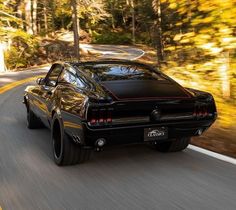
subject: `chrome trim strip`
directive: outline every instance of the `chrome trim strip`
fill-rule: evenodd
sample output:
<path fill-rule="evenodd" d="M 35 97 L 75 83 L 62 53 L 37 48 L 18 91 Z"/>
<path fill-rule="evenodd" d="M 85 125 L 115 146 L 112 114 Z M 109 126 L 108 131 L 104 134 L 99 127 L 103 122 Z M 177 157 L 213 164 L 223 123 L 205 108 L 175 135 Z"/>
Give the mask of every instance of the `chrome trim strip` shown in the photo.
<path fill-rule="evenodd" d="M 160 121 L 173 120 L 177 120 L 184 119 L 182 120 L 190 119 L 194 119 L 194 116 L 192 115 L 166 115 L 168 116 L 164 116 L 160 118 Z"/>
<path fill-rule="evenodd" d="M 145 116 L 143 117 L 131 117 L 117 118 L 113 118 L 112 120 L 112 124 L 114 125 L 123 124 L 138 123 L 143 123 L 150 122 L 150 120 L 149 116 Z"/>

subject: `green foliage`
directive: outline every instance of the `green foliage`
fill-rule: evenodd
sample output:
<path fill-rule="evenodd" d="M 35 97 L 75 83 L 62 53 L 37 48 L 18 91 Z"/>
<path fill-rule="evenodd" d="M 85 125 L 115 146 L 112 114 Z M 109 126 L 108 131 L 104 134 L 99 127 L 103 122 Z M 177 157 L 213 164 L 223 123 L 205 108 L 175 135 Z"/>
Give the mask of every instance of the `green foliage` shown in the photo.
<path fill-rule="evenodd" d="M 17 26 L 18 26 L 19 23 L 22 23 L 22 20 L 16 17 L 13 12 L 13 9 L 7 5 L 6 1 L 0 0 L 0 41 L 6 41 L 7 37 L 7 35 L 12 29 L 12 25 Z"/>
<path fill-rule="evenodd" d="M 104 9 L 104 4 L 102 0 L 95 0 L 97 1 L 91 0 L 79 0 L 81 1 L 77 1 L 78 6 L 77 11 L 78 9 L 78 16 L 80 19 L 80 24 L 84 30 L 85 29 L 96 28 L 97 25 L 106 18 L 109 17 L 109 13 Z M 71 12 L 70 1 L 68 0 L 55 0 L 56 4 L 55 5 L 55 13 L 54 18 L 56 29 L 62 29 L 60 28 L 70 29 L 72 26 L 72 17 Z"/>
<path fill-rule="evenodd" d="M 121 0 L 77 0 L 79 21 L 82 30 L 87 31 L 97 31 L 89 34 L 92 34 L 92 43 L 121 44 L 132 44 L 131 40 L 133 23 L 133 14 L 135 21 L 135 33 L 136 43 L 139 43 L 156 46 L 161 39 L 159 50 L 163 45 L 164 51 L 164 61 L 168 61 L 174 56 L 179 65 L 183 61 L 197 63 L 213 57 L 218 57 L 222 54 L 230 51 L 230 56 L 235 55 L 236 42 L 235 33 L 236 0 L 214 0 L 210 1 L 200 0 Z M 32 1 L 27 1 L 32 3 L 28 9 L 25 6 L 26 1 L 13 0 L 4 1 L 0 0 L 0 40 L 5 42 L 11 45 L 11 50 L 6 55 L 12 51 L 12 57 L 20 60 L 20 66 L 26 66 L 32 61 L 29 55 L 33 55 L 37 54 L 37 40 L 23 32 L 35 22 L 37 26 L 37 30 L 33 30 L 35 34 L 52 38 L 57 30 L 65 29 L 72 30 L 72 25 L 71 0 L 37 0 L 36 11 Z M 25 20 L 26 13 L 31 14 L 31 20 Z M 32 15 L 36 12 L 37 21 L 34 21 Z M 19 58 L 26 55 L 26 63 Z"/>
<path fill-rule="evenodd" d="M 5 54 L 5 58 L 6 64 L 8 69 L 13 69 L 23 67 L 27 67 L 28 62 L 25 58 L 20 55 L 18 49 L 14 47 L 10 48 L 12 49 L 6 51 Z"/>
<path fill-rule="evenodd" d="M 102 32 L 104 33 L 99 34 L 95 32 L 92 33 L 92 43 L 101 44 L 130 44 L 132 43 L 132 39 L 131 34 L 127 33 L 110 32 L 108 31 L 106 32 Z"/>
<path fill-rule="evenodd" d="M 5 53 L 5 58 L 6 64 L 9 69 L 14 69 L 20 67 L 26 67 L 33 64 L 34 61 L 36 57 L 38 49 L 38 43 L 37 39 L 32 36 L 21 30 L 17 30 L 15 31 L 8 34 L 8 35 L 11 40 L 11 47 Z"/>
<path fill-rule="evenodd" d="M 151 37 L 149 32 L 141 32 L 137 35 L 136 40 L 136 42 L 139 43 L 148 45 L 152 45 L 153 39 L 152 41 L 152 37 Z"/>

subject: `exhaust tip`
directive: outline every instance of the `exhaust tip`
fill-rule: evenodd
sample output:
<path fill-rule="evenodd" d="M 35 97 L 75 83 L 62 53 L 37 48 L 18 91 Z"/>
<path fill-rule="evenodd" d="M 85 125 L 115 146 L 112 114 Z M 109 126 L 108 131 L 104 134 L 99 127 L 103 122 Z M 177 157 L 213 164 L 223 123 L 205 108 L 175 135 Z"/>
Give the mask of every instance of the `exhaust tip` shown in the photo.
<path fill-rule="evenodd" d="M 203 130 L 204 129 L 198 129 L 196 133 L 196 135 L 200 136 L 201 134 L 202 136 Z"/>
<path fill-rule="evenodd" d="M 95 146 L 99 147 L 103 147 L 106 143 L 106 140 L 104 138 L 100 138 L 96 140 L 95 145 Z"/>

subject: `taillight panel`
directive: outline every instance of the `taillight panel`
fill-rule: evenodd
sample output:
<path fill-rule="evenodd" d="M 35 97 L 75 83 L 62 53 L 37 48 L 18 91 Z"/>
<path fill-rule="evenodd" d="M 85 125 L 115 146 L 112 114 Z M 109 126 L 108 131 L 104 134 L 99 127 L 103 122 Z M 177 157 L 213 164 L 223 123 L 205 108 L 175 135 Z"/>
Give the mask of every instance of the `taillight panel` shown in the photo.
<path fill-rule="evenodd" d="M 112 113 L 113 109 L 111 108 L 93 108 L 90 110 L 90 114 L 88 116 L 88 124 L 92 126 L 96 126 L 111 125 L 112 123 Z"/>
<path fill-rule="evenodd" d="M 193 116 L 198 119 L 212 116 L 212 113 L 210 113 L 209 106 L 206 104 L 197 104 L 194 109 Z"/>

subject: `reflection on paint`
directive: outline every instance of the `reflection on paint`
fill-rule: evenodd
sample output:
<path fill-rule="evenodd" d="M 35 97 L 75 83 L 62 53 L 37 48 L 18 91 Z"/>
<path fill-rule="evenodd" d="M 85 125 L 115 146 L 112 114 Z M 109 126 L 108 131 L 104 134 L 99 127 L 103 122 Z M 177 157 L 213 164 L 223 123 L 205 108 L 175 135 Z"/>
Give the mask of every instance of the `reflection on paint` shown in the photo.
<path fill-rule="evenodd" d="M 67 121 L 64 121 L 64 127 L 72 128 L 81 129 L 82 129 L 81 125 Z"/>

